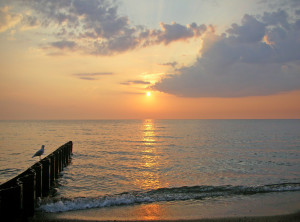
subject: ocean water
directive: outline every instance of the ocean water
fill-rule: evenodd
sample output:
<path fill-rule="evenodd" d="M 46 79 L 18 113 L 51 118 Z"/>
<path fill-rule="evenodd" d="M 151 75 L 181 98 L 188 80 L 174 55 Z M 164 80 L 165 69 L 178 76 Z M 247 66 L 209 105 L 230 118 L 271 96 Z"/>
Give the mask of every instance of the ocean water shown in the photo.
<path fill-rule="evenodd" d="M 36 121 L 0 121 L 0 184 L 20 173 L 35 163 L 39 158 L 30 158 L 41 145 L 45 144 L 45 156 L 66 142 L 73 141 L 73 154 L 71 164 L 65 168 L 57 182 L 49 198 L 42 199 L 37 210 L 45 212 L 65 212 L 96 208 L 111 208 L 138 205 L 168 203 L 210 203 L 215 200 L 220 200 L 229 202 L 235 199 L 246 199 L 250 196 L 276 195 L 280 196 L 285 193 L 300 193 L 300 120 L 148 120 L 102 120 Z"/>

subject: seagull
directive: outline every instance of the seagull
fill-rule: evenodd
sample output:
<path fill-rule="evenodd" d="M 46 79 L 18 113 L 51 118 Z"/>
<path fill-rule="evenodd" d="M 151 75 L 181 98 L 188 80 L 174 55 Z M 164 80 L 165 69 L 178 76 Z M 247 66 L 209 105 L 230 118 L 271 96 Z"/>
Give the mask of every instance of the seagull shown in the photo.
<path fill-rule="evenodd" d="M 32 158 L 36 156 L 39 156 L 41 161 L 41 155 L 44 154 L 44 147 L 46 146 L 42 145 L 40 150 L 37 151 L 32 157 Z"/>

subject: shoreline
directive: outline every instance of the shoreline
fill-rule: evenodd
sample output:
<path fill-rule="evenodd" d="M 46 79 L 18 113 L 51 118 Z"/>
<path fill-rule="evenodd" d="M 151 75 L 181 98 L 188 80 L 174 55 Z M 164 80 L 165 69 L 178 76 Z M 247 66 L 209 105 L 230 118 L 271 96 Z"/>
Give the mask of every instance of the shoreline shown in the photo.
<path fill-rule="evenodd" d="M 113 221 L 118 222 L 124 221 L 139 222 L 137 221 L 143 222 L 147 222 L 151 221 L 158 222 L 226 222 L 280 222 L 295 222 L 300 221 L 300 211 L 295 212 L 297 213 L 279 215 L 263 216 L 244 216 L 228 217 L 212 218 L 190 219 L 186 219 L 164 220 L 129 220 L 102 220 L 76 219 L 72 219 L 58 218 L 54 215 L 47 214 L 43 213 L 39 213 L 37 214 L 33 217 L 28 219 L 29 222 L 43 222 L 41 221 L 50 222 L 80 222 L 78 221 L 85 222 L 109 222 Z"/>
<path fill-rule="evenodd" d="M 154 203 L 119 206 L 103 208 L 96 208 L 55 213 L 37 212 L 34 217 L 28 219 L 29 222 L 80 222 L 78 221 L 89 222 L 120 221 L 150 221 L 173 222 L 177 222 L 181 221 L 186 222 L 238 222 L 292 222 L 300 221 L 300 192 L 285 192 L 280 194 L 273 193 L 260 195 L 251 195 L 247 197 L 223 198 L 218 198 L 202 200 L 175 201 Z"/>

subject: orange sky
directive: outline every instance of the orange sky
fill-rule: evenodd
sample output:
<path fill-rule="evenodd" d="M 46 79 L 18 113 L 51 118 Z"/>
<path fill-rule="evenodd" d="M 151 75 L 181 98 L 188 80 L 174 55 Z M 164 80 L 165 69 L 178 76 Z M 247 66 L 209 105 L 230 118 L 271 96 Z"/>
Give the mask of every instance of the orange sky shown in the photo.
<path fill-rule="evenodd" d="M 300 48 L 297 7 L 292 1 L 284 7 L 272 8 L 258 1 L 244 2 L 231 0 L 213 3 L 205 1 L 190 1 L 188 5 L 180 1 L 158 1 L 154 4 L 147 1 L 119 1 L 117 5 L 107 2 L 105 15 L 93 9 L 103 3 L 91 0 L 85 7 L 72 4 L 54 5 L 55 13 L 49 14 L 41 0 L 34 6 L 30 1 L 23 6 L 18 2 L 3 1 L 0 5 L 0 119 L 134 119 L 149 118 L 172 119 L 183 118 L 194 119 L 277 118 L 300 118 L 300 77 L 299 54 Z M 285 33 L 285 37 L 278 38 L 279 33 Z M 58 12 L 64 13 L 64 17 L 59 17 Z M 238 7 L 242 9 L 238 13 L 234 13 Z M 181 9 L 180 13 L 175 12 L 176 7 Z M 151 97 L 145 94 L 151 91 Z"/>

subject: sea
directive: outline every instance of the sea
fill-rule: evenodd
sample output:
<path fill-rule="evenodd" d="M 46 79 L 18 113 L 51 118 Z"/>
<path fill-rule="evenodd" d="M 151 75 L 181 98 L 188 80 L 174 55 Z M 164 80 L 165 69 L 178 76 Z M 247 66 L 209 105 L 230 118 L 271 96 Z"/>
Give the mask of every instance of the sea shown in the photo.
<path fill-rule="evenodd" d="M 80 215 L 93 215 L 92 219 L 98 218 L 107 219 L 136 219 L 139 214 L 138 219 L 189 219 L 202 217 L 242 215 L 280 213 L 300 210 L 300 120 L 161 120 L 147 119 L 143 120 L 54 120 L 0 121 L 0 184 L 19 174 L 38 161 L 38 157 L 32 158 L 33 154 L 45 144 L 45 156 L 49 154 L 68 141 L 73 141 L 73 152 L 71 163 L 62 171 L 51 192 L 50 196 L 39 200 L 37 211 L 72 216 L 78 219 Z"/>

